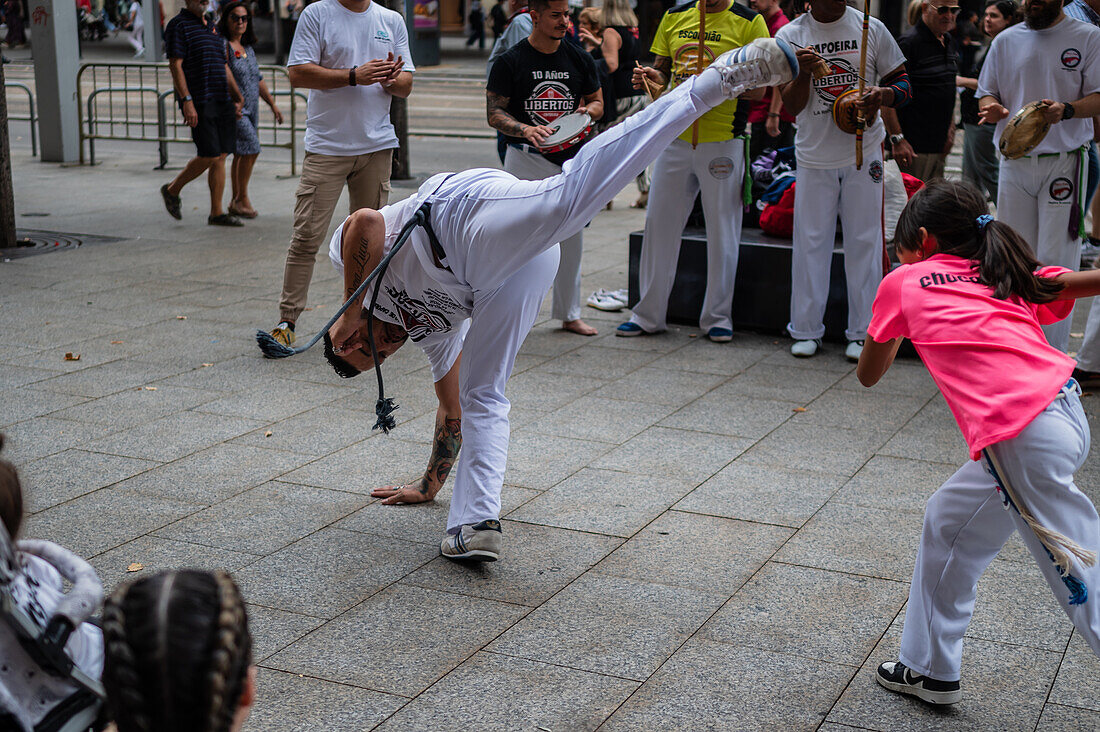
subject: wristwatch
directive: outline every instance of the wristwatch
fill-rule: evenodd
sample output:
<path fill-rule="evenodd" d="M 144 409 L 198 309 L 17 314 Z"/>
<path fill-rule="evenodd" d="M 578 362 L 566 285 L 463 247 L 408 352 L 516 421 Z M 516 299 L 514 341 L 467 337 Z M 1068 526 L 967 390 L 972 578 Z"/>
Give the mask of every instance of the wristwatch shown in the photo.
<path fill-rule="evenodd" d="M 888 136 L 889 142 L 892 147 L 896 145 L 905 139 L 903 134 L 899 133 Z"/>
<path fill-rule="evenodd" d="M 1068 120 L 1073 118 L 1075 114 L 1075 108 L 1071 103 L 1067 102 L 1064 105 L 1063 114 L 1062 112 L 1061 120 Z"/>
<path fill-rule="evenodd" d="M 357 86 L 357 81 L 355 73 L 358 66 L 354 66 L 349 69 L 348 73 L 349 79 L 349 86 Z"/>
<path fill-rule="evenodd" d="M 184 103 L 193 100 L 192 96 L 188 94 L 187 96 L 177 97 L 177 103 L 182 105 Z"/>

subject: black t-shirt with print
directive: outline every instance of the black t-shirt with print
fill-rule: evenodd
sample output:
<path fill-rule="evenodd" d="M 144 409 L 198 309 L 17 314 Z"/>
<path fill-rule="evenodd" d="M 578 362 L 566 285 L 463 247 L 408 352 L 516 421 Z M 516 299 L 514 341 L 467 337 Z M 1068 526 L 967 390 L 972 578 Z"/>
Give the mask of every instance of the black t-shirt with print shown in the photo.
<path fill-rule="evenodd" d="M 528 39 L 523 39 L 502 55 L 492 67 L 487 84 L 487 91 L 510 99 L 506 111 L 522 123 L 532 125 L 549 125 L 560 117 L 571 113 L 583 104 L 583 97 L 600 89 L 599 77 L 593 60 L 590 55 L 573 44 L 562 41 L 554 53 L 546 54 L 533 49 Z M 579 145 L 565 151 L 546 155 L 546 159 L 559 165 L 574 156 L 580 149 Z M 525 138 L 506 136 L 508 144 L 526 143 Z"/>

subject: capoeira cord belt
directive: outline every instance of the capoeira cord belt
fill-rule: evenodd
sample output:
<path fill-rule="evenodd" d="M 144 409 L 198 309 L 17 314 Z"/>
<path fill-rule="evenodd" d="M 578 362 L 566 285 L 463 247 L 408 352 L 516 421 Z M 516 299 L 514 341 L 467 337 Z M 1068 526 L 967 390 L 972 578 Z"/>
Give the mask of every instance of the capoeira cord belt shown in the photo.
<path fill-rule="evenodd" d="M 991 451 L 984 449 L 982 453 L 989 471 L 996 482 L 1006 510 L 1010 508 L 1016 511 L 1032 530 L 1047 552 L 1048 556 L 1057 568 L 1063 582 L 1070 591 L 1069 605 L 1084 604 L 1088 598 L 1088 589 L 1081 580 L 1071 574 L 1072 558 L 1076 557 L 1083 566 L 1090 567 L 1097 563 L 1097 554 L 1082 547 L 1071 539 L 1056 531 L 1043 526 L 1015 496 L 1003 478 L 1007 473 L 1000 469 Z"/>
<path fill-rule="evenodd" d="M 302 347 L 291 348 L 278 342 L 269 332 L 257 330 L 256 340 L 265 358 L 280 359 L 303 353 L 325 337 L 336 322 L 363 293 L 373 280 L 380 282 L 393 257 L 409 238 L 416 226 L 423 226 L 429 231 L 434 249 L 437 245 L 429 223 L 430 203 L 426 201 L 415 210 L 400 231 L 390 251 L 314 337 Z M 386 434 L 397 425 L 392 414 L 398 407 L 391 398 L 385 398 L 381 365 L 376 348 L 373 329 L 373 313 L 381 287 L 375 287 L 366 314 L 368 333 L 368 341 L 378 383 L 378 398 L 376 404 L 377 421 L 372 429 L 380 429 Z"/>

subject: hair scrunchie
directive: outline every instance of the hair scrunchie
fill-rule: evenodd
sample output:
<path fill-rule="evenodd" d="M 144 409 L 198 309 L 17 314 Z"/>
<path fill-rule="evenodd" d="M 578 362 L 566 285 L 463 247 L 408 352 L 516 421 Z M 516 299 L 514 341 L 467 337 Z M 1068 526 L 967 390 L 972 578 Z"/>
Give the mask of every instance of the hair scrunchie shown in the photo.
<path fill-rule="evenodd" d="M 993 216 L 987 214 L 976 217 L 976 222 L 979 233 L 983 233 L 986 227 L 990 222 L 994 220 Z"/>

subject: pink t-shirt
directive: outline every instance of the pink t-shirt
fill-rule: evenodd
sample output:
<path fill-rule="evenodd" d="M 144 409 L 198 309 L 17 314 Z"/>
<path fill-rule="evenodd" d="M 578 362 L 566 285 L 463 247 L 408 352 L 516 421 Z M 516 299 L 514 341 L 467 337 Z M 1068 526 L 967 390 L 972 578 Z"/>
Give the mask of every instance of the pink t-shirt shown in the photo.
<path fill-rule="evenodd" d="M 897 268 L 884 278 L 877 292 L 868 334 L 879 343 L 903 336 L 910 339 L 946 400 L 976 461 L 984 447 L 1016 436 L 1050 403 L 1073 372 L 1076 361 L 1048 344 L 1040 327 L 1066 318 L 1072 310 L 1072 299 L 1037 305 L 1013 296 L 1005 300 L 994 298 L 992 288 L 978 283 L 976 263 L 954 255 L 937 254 L 921 262 Z M 1060 267 L 1043 267 L 1036 274 L 1050 278 L 1070 270 Z"/>

